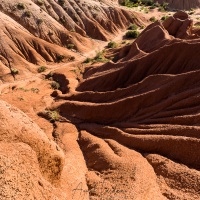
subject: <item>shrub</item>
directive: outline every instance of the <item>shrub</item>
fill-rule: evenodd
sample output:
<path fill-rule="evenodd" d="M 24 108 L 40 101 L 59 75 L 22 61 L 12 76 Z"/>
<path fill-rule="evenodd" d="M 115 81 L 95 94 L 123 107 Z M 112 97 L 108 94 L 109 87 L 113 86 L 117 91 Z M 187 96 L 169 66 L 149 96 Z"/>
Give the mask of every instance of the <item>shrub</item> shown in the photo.
<path fill-rule="evenodd" d="M 131 30 L 127 32 L 126 33 L 126 37 L 129 38 L 137 38 L 139 36 L 139 32 L 135 30 Z"/>
<path fill-rule="evenodd" d="M 155 17 L 151 17 L 149 20 L 152 22 L 155 22 L 156 20 L 156 18 Z"/>
<path fill-rule="evenodd" d="M 74 55 L 73 57 L 72 55 L 69 59 L 69 61 L 74 61 L 75 59 Z"/>
<path fill-rule="evenodd" d="M 50 122 L 52 123 L 56 121 L 59 121 L 60 115 L 59 117 L 59 112 L 56 110 L 50 111 L 52 110 L 48 110 L 47 112 L 47 116 L 48 116 Z"/>
<path fill-rule="evenodd" d="M 92 61 L 92 59 L 90 58 L 86 58 L 83 63 L 88 63 Z"/>
<path fill-rule="evenodd" d="M 37 69 L 38 73 L 44 72 L 46 69 L 46 67 L 44 66 L 42 66 Z"/>
<path fill-rule="evenodd" d="M 60 88 L 60 84 L 58 82 L 54 81 L 52 82 L 51 83 L 51 88 L 55 90 Z"/>
<path fill-rule="evenodd" d="M 139 27 L 135 24 L 130 24 L 129 28 L 127 29 L 132 30 L 137 30 L 138 28 Z"/>
<path fill-rule="evenodd" d="M 109 60 L 105 58 L 104 55 L 104 51 L 100 51 L 102 52 L 97 52 L 97 53 L 93 60 L 97 62 L 106 62 Z"/>
<path fill-rule="evenodd" d="M 11 68 L 11 74 L 16 75 L 20 72 L 15 68 Z"/>
<path fill-rule="evenodd" d="M 24 15 L 29 18 L 31 17 L 31 12 L 29 11 L 25 11 Z"/>
<path fill-rule="evenodd" d="M 70 49 L 72 49 L 76 46 L 73 44 L 67 44 L 67 48 Z"/>
<path fill-rule="evenodd" d="M 62 62 L 65 57 L 64 55 L 57 55 L 56 59 L 58 63 L 59 62 Z"/>
<path fill-rule="evenodd" d="M 64 0 L 58 0 L 59 5 L 63 6 L 65 2 Z"/>
<path fill-rule="evenodd" d="M 38 19 L 37 22 L 38 26 L 39 25 L 43 22 L 43 19 Z"/>
<path fill-rule="evenodd" d="M 49 72 L 46 76 L 45 74 L 45 79 L 52 80 L 53 80 L 53 72 Z"/>
<path fill-rule="evenodd" d="M 42 6 L 44 4 L 43 0 L 37 0 L 37 4 L 40 6 Z"/>
<path fill-rule="evenodd" d="M 153 0 L 143 0 L 141 1 L 142 3 L 143 4 L 147 6 L 152 6 L 154 4 Z"/>
<path fill-rule="evenodd" d="M 167 16 L 162 16 L 161 19 L 163 21 L 167 19 L 169 17 Z"/>
<path fill-rule="evenodd" d="M 165 3 L 165 2 L 161 4 L 158 10 L 161 12 L 163 12 L 167 10 L 168 8 L 168 3 Z"/>
<path fill-rule="evenodd" d="M 109 48 L 113 48 L 117 47 L 117 43 L 113 41 L 110 41 L 107 46 Z"/>
<path fill-rule="evenodd" d="M 17 7 L 19 10 L 24 10 L 25 9 L 25 5 L 23 3 L 19 3 L 18 2 Z"/>

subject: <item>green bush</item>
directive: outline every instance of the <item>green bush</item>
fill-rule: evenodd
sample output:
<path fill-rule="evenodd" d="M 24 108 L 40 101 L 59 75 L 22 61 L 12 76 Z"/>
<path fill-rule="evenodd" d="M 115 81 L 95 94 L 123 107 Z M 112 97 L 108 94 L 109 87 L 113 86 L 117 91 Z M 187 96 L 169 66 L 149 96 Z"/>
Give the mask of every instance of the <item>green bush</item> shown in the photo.
<path fill-rule="evenodd" d="M 156 20 L 156 18 L 155 17 L 151 17 L 149 20 L 152 22 L 155 22 Z"/>
<path fill-rule="evenodd" d="M 129 38 L 137 38 L 139 36 L 139 32 L 136 30 L 131 30 L 126 32 L 126 37 Z"/>
<path fill-rule="evenodd" d="M 37 4 L 40 6 L 42 6 L 44 4 L 43 0 L 37 0 Z"/>
<path fill-rule="evenodd" d="M 38 73 L 44 72 L 46 69 L 46 67 L 44 66 L 42 66 L 37 69 Z"/>
<path fill-rule="evenodd" d="M 102 51 L 99 51 L 101 52 L 97 52 L 97 53 L 93 60 L 97 62 L 106 62 L 109 60 L 105 58 L 104 53 L 106 52 Z"/>
<path fill-rule="evenodd" d="M 93 60 L 91 58 L 86 58 L 83 63 L 89 63 Z"/>
<path fill-rule="evenodd" d="M 167 16 L 162 16 L 161 19 L 163 21 L 167 19 L 169 17 Z"/>
<path fill-rule="evenodd" d="M 52 82 L 51 83 L 51 88 L 55 90 L 60 88 L 60 84 L 58 82 L 54 81 Z"/>
<path fill-rule="evenodd" d="M 154 3 L 153 0 L 142 0 L 141 3 L 147 6 L 151 6 L 155 4 Z"/>
<path fill-rule="evenodd" d="M 117 47 L 117 43 L 113 41 L 110 41 L 107 46 L 109 48 L 113 48 Z"/>
<path fill-rule="evenodd" d="M 11 68 L 11 74 L 16 75 L 20 72 L 15 68 Z"/>
<path fill-rule="evenodd" d="M 25 9 L 25 5 L 23 3 L 19 3 L 18 2 L 17 7 L 19 10 L 24 10 Z"/>
<path fill-rule="evenodd" d="M 138 28 L 139 27 L 135 24 L 130 24 L 130 27 L 129 25 L 128 30 L 137 30 Z"/>
<path fill-rule="evenodd" d="M 73 44 L 67 44 L 67 48 L 70 49 L 72 49 L 76 46 Z"/>
<path fill-rule="evenodd" d="M 57 62 L 62 62 L 65 57 L 64 55 L 57 55 L 56 58 Z"/>
<path fill-rule="evenodd" d="M 29 18 L 31 17 L 31 12 L 29 11 L 25 11 L 24 15 Z"/>
<path fill-rule="evenodd" d="M 58 111 L 56 110 L 50 111 L 52 110 L 48 110 L 47 112 L 46 110 L 48 118 L 51 123 L 56 122 L 54 121 L 59 121 L 60 116 Z"/>

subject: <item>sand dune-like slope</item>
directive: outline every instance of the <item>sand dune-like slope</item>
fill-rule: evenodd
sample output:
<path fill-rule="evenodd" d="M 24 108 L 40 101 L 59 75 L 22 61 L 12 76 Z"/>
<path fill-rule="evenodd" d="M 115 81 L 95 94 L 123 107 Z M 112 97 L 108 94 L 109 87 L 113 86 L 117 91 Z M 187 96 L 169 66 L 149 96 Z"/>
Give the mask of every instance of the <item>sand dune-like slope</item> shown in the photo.
<path fill-rule="evenodd" d="M 58 109 L 61 116 L 75 124 L 79 131 L 78 141 L 84 156 L 88 170 L 86 178 L 89 191 L 90 199 L 107 199 L 117 197 L 121 199 L 200 199 L 200 176 L 200 140 L 199 129 L 200 109 L 199 105 L 200 85 L 200 40 L 197 36 L 191 35 L 191 21 L 186 17 L 182 19 L 184 13 L 177 13 L 171 19 L 171 25 L 167 21 L 162 24 L 158 21 L 146 28 L 129 48 L 127 55 L 116 63 L 111 62 L 101 66 L 88 68 L 85 73 L 76 91 L 69 95 L 61 94 L 57 96 L 56 101 L 52 109 Z"/>

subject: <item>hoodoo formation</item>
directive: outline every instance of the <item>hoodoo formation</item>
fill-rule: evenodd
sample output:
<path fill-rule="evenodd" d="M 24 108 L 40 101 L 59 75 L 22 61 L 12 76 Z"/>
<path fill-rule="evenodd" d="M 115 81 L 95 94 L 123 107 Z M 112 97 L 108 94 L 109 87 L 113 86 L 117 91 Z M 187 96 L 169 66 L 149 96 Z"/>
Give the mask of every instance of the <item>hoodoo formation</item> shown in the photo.
<path fill-rule="evenodd" d="M 199 1 L 164 1 L 170 4 L 166 7 L 160 0 L 156 3 L 152 1 L 130 2 L 79 0 L 27 0 L 13 1 L 1 1 L 0 10 L 1 26 L 0 35 L 0 195 L 0 200 L 33 200 L 98 200 L 120 199 L 127 200 L 189 200 L 200 199 L 200 55 Z M 174 12 L 174 9 L 186 9 L 197 8 L 193 10 Z"/>

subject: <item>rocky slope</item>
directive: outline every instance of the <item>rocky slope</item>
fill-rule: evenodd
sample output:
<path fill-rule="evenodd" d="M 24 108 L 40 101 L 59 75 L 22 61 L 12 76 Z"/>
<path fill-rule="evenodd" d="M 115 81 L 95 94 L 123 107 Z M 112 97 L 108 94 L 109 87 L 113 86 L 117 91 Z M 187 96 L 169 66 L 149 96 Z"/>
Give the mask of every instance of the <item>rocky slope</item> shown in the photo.
<path fill-rule="evenodd" d="M 0 73 L 0 81 L 10 81 L 13 77 L 18 79 L 37 72 L 38 66 L 45 65 L 56 62 L 69 62 L 81 56 L 74 53 L 77 51 L 82 53 L 93 49 L 95 42 L 91 40 L 91 38 L 105 41 L 108 40 L 120 31 L 126 28 L 130 23 L 134 22 L 139 25 L 143 24 L 141 18 L 138 14 L 122 9 L 117 6 L 110 3 L 101 3 L 94 1 L 67 1 L 37 0 L 33 1 L 29 0 L 13 1 L 1 1 L 0 2 L 0 7 L 1 29 L 0 34 L 1 38 L 0 43 L 0 58 L 1 62 Z"/>

